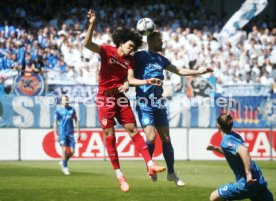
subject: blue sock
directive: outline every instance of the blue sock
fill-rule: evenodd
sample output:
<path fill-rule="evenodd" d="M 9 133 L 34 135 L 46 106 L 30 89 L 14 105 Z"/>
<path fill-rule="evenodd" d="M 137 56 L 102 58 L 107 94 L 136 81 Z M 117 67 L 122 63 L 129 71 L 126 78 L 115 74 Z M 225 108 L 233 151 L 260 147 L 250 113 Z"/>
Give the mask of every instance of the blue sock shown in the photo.
<path fill-rule="evenodd" d="M 163 155 L 165 159 L 167 165 L 168 171 L 168 173 L 173 173 L 174 171 L 174 150 L 172 146 L 171 142 L 167 143 L 162 143 L 163 149 Z"/>
<path fill-rule="evenodd" d="M 147 147 L 148 145 L 148 150 L 150 154 L 151 158 L 153 155 L 155 147 L 155 143 L 152 144 L 147 141 L 146 140 Z"/>
<path fill-rule="evenodd" d="M 67 161 L 68 160 L 62 160 L 63 164 L 63 167 L 67 167 L 68 166 Z"/>

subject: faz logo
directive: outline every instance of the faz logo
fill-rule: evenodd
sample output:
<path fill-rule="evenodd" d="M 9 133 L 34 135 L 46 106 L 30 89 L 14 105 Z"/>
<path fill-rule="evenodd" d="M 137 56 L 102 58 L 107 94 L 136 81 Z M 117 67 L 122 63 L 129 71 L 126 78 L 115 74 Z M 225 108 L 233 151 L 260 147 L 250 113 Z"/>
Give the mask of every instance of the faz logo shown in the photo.
<path fill-rule="evenodd" d="M 15 85 L 14 87 L 16 95 L 34 96 L 41 95 L 44 91 L 44 81 L 41 75 L 37 74 L 32 74 L 34 75 L 26 76 L 17 76 L 15 79 Z"/>
<path fill-rule="evenodd" d="M 249 151 L 252 158 L 269 158 L 270 156 L 270 142 L 271 144 L 270 137 L 270 131 L 268 130 L 234 130 L 241 135 L 245 142 L 245 144 L 248 148 Z M 221 140 L 222 140 L 221 135 L 219 132 L 215 132 L 210 141 L 210 144 L 212 144 L 216 146 L 220 146 Z M 276 157 L 276 131 L 273 132 L 274 138 L 273 136 L 274 141 L 273 144 L 274 146 L 272 150 L 272 154 L 275 159 Z M 214 154 L 219 157 L 223 157 L 223 155 L 213 151 Z"/>
<path fill-rule="evenodd" d="M 74 158 L 85 158 L 98 159 L 108 157 L 108 156 L 104 147 L 104 143 L 103 132 L 100 130 L 82 130 L 80 133 L 81 137 L 75 147 L 75 151 Z M 119 157 L 122 158 L 140 158 L 140 154 L 138 152 L 135 148 L 133 143 L 131 139 L 125 131 L 119 130 L 116 133 L 116 145 Z M 43 148 L 45 152 L 49 157 L 56 158 L 61 158 L 61 152 L 60 145 L 54 141 L 54 132 L 52 131 L 45 135 L 45 137 L 43 140 Z M 162 154 L 162 144 L 160 139 L 157 139 L 155 151 L 153 156 L 158 156 Z M 145 136 L 142 134 L 143 138 Z"/>

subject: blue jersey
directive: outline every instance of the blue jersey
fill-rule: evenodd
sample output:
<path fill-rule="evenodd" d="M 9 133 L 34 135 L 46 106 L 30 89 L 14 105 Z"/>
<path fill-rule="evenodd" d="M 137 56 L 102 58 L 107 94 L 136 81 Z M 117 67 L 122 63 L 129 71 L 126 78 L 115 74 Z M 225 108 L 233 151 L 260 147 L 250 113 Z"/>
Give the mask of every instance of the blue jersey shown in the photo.
<path fill-rule="evenodd" d="M 240 135 L 234 132 L 232 132 L 232 133 L 224 135 L 224 136 L 220 145 L 224 153 L 225 157 L 227 161 L 234 173 L 236 177 L 236 181 L 246 182 L 246 177 L 243 162 L 239 155 L 237 154 L 237 150 L 239 146 L 245 146 L 245 143 Z M 254 161 L 251 161 L 250 167 L 251 169 L 252 177 L 257 180 L 260 185 L 265 184 L 267 183 L 264 179 L 261 171 L 257 165 Z"/>
<path fill-rule="evenodd" d="M 65 106 L 67 107 L 63 107 L 56 110 L 54 119 L 58 122 L 58 132 L 59 136 L 66 136 L 72 134 L 74 134 L 74 129 L 73 120 L 76 116 L 76 113 L 74 108 L 70 106 Z"/>
<path fill-rule="evenodd" d="M 140 79 L 158 78 L 162 80 L 164 80 L 164 76 L 163 71 L 165 68 L 171 64 L 169 60 L 163 56 L 157 53 L 152 53 L 148 51 L 142 50 L 144 51 L 139 51 L 135 53 L 134 57 L 135 61 L 135 68 L 134 70 L 135 74 L 135 78 Z M 162 86 L 146 85 L 142 85 L 144 86 L 140 86 L 136 87 L 136 93 L 137 97 L 146 97 L 150 98 L 154 96 L 161 96 L 163 92 L 163 90 Z"/>

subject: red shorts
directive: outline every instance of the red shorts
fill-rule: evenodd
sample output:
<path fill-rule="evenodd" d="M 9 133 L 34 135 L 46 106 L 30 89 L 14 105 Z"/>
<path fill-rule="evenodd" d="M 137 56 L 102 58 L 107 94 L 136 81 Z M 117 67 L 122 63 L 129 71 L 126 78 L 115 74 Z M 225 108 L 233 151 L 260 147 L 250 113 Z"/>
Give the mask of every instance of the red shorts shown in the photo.
<path fill-rule="evenodd" d="M 123 124 L 132 123 L 136 123 L 135 117 L 131 108 L 130 103 L 128 99 L 124 94 L 120 94 L 116 96 L 110 96 L 100 95 L 98 94 L 96 98 L 96 103 L 98 111 L 98 117 L 102 128 L 108 128 L 112 127 L 117 124 L 116 123 L 114 118 L 116 118 L 120 124 L 125 125 Z"/>

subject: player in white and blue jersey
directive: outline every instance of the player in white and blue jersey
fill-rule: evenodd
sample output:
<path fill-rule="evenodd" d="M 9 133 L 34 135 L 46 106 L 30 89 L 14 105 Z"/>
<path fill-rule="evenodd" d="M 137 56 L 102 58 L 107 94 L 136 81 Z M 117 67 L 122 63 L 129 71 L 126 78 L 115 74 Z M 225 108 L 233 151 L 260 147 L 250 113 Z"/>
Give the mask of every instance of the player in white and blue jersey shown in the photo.
<path fill-rule="evenodd" d="M 246 146 L 244 141 L 240 135 L 232 130 L 233 122 L 233 117 L 229 114 L 221 114 L 218 118 L 217 122 L 217 126 L 222 136 L 220 147 L 216 147 L 212 145 L 207 146 L 207 150 L 212 150 L 224 154 L 227 161 L 230 167 L 234 173 L 236 178 L 236 182 L 224 185 L 220 187 L 215 191 L 211 193 L 210 199 L 211 201 L 232 200 L 236 200 L 249 199 L 252 201 L 273 201 L 273 196 L 267 187 L 267 183 L 264 178 L 260 169 L 256 163 L 252 161 L 247 147 Z"/>
<path fill-rule="evenodd" d="M 184 182 L 175 174 L 174 165 L 174 151 L 171 143 L 169 131 L 169 126 L 165 104 L 165 100 L 162 96 L 163 90 L 162 86 L 154 86 L 150 84 L 136 87 L 136 91 L 137 105 L 136 109 L 138 113 L 139 119 L 147 138 L 147 143 L 150 154 L 153 155 L 155 144 L 156 133 L 155 130 L 156 129 L 162 141 L 163 153 L 168 169 L 167 180 L 175 182 L 177 186 L 184 186 Z M 128 77 L 129 84 L 131 85 L 134 78 L 141 79 L 159 78 L 160 80 L 164 80 L 163 70 L 167 70 L 181 76 L 190 76 L 202 74 L 213 71 L 210 69 L 192 70 L 185 68 L 179 68 L 171 64 L 169 60 L 157 52 L 161 52 L 163 43 L 161 33 L 159 32 L 152 32 L 147 38 L 148 46 L 148 50 L 145 50 L 136 52 L 134 56 L 135 60 L 135 66 L 134 70 L 129 70 Z M 157 180 L 157 175 L 151 175 L 152 182 Z"/>
<path fill-rule="evenodd" d="M 62 161 L 59 163 L 61 167 L 61 169 L 65 175 L 69 175 L 70 173 L 68 167 L 68 160 L 73 156 L 75 149 L 74 127 L 73 120 L 74 120 L 77 127 L 78 128 L 78 121 L 75 109 L 72 107 L 68 105 L 68 100 L 69 102 L 68 96 L 65 95 L 61 97 L 61 101 L 62 107 L 56 110 L 54 118 L 54 133 L 55 141 L 59 143 L 61 147 L 62 151 Z M 78 131 L 77 135 L 77 139 L 79 139 L 80 135 L 79 134 L 79 128 Z M 70 148 L 69 152 L 67 153 L 66 147 Z"/>

